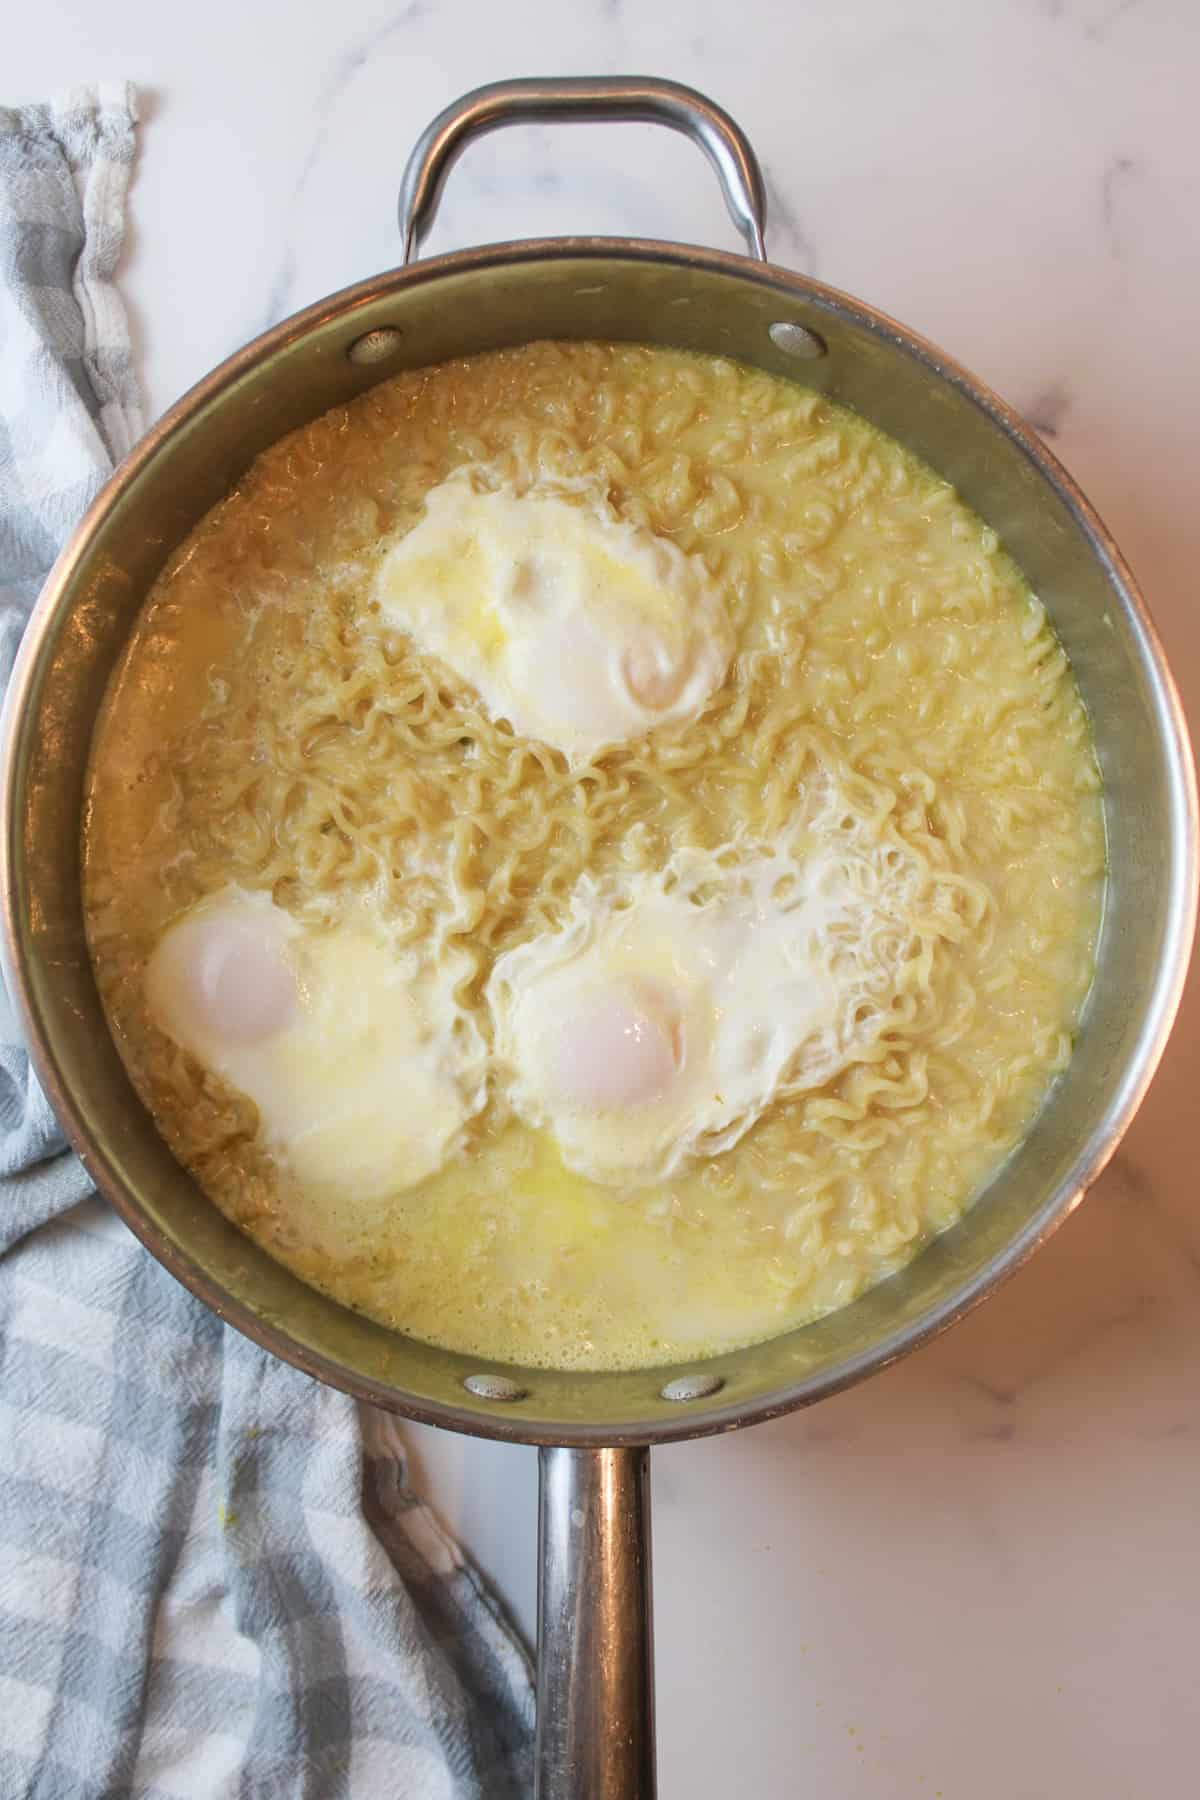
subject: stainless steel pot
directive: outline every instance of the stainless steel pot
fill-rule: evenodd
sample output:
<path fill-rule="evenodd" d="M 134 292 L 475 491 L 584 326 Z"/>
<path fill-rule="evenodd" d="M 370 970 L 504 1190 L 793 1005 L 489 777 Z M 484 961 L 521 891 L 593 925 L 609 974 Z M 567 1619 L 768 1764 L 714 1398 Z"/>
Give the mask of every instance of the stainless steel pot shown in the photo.
<path fill-rule="evenodd" d="M 749 1424 L 817 1400 L 879 1369 L 963 1316 L 1050 1235 L 1110 1158 L 1153 1075 L 1177 1006 L 1193 935 L 1197 877 L 1196 793 L 1187 733 L 1167 663 L 1127 567 L 1083 495 L 1031 431 L 979 382 L 923 340 L 865 305 L 764 261 L 764 189 L 753 151 L 733 121 L 699 94 L 671 83 L 636 79 L 515 82 L 478 90 L 442 114 L 419 141 L 404 178 L 400 215 L 407 260 L 426 234 L 451 163 L 474 136 L 514 119 L 653 119 L 693 136 L 714 164 L 750 258 L 655 242 L 582 238 L 512 243 L 411 264 L 336 294 L 255 340 L 183 397 L 117 472 L 67 545 L 39 599 L 11 688 L 4 723 L 3 878 L 7 965 L 41 1079 L 95 1183 L 155 1256 L 214 1311 L 278 1356 L 372 1403 L 439 1426 L 541 1446 L 538 1795 L 641 1797 L 654 1792 L 647 1445 Z M 303 1286 L 229 1226 L 170 1156 L 132 1090 L 108 1034 L 86 952 L 80 898 L 80 806 L 92 728 L 105 683 L 148 588 L 172 548 L 278 436 L 403 368 L 541 337 L 633 340 L 722 353 L 822 389 L 874 421 L 937 467 L 998 530 L 1049 609 L 1091 713 L 1105 784 L 1110 876 L 1096 980 L 1073 1058 L 1028 1138 L 960 1224 L 930 1245 L 908 1269 L 831 1318 L 700 1365 L 589 1376 L 487 1365 L 386 1331 Z"/>

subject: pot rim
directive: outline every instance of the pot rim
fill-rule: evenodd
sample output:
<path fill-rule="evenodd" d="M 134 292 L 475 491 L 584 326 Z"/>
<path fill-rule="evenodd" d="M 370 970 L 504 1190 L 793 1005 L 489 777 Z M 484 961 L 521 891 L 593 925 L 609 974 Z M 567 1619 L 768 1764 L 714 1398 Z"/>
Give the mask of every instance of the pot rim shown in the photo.
<path fill-rule="evenodd" d="M 709 1435 L 773 1418 L 836 1393 L 919 1348 L 964 1316 L 1016 1271 L 1071 1213 L 1114 1154 L 1158 1066 L 1182 996 L 1196 920 L 1198 878 L 1196 777 L 1181 700 L 1160 641 L 1133 576 L 1105 525 L 1062 464 L 1009 406 L 969 371 L 926 339 L 875 308 L 801 274 L 736 254 L 641 238 L 573 237 L 515 240 L 448 253 L 369 277 L 317 301 L 249 341 L 181 395 L 116 469 L 65 543 L 34 606 L 17 658 L 0 721 L 3 790 L 0 794 L 0 961 L 27 1038 L 31 1062 L 63 1129 L 102 1194 L 151 1254 L 218 1317 L 282 1360 L 355 1397 L 427 1424 L 505 1441 L 597 1447 L 673 1441 Z M 1167 769 L 1172 851 L 1171 886 L 1159 969 L 1136 1043 L 1107 1114 L 1086 1138 L 1068 1173 L 1018 1232 L 971 1277 L 915 1321 L 894 1329 L 842 1362 L 750 1400 L 708 1405 L 696 1400 L 677 1418 L 563 1426 L 431 1401 L 359 1374 L 301 1343 L 233 1296 L 150 1220 L 100 1147 L 88 1139 L 26 978 L 15 876 L 21 868 L 19 746 L 25 715 L 65 596 L 97 525 L 176 433 L 271 354 L 339 314 L 345 318 L 395 292 L 466 271 L 571 259 L 659 264 L 730 275 L 850 321 L 891 342 L 964 394 L 1011 440 L 1068 511 L 1126 606 L 1152 693 Z"/>

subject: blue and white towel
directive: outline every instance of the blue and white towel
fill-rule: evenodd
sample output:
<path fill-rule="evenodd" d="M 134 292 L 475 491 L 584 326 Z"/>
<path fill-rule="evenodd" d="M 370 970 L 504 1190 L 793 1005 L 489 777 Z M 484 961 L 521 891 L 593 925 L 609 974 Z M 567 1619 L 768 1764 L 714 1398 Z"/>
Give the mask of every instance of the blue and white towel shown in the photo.
<path fill-rule="evenodd" d="M 158 1266 L 90 1190 L 32 1076 L 6 1006 L 0 1020 L 0 1794 L 7 1800 L 385 1800 L 507 1800 L 528 1791 L 533 1691 L 527 1657 L 470 1566 L 407 1486 L 397 1433 L 225 1327 Z M 0 682 L 6 682 L 28 610 L 63 537 L 142 426 L 124 316 L 114 283 L 134 141 L 132 95 L 123 87 L 72 92 L 52 106 L 0 111 Z"/>

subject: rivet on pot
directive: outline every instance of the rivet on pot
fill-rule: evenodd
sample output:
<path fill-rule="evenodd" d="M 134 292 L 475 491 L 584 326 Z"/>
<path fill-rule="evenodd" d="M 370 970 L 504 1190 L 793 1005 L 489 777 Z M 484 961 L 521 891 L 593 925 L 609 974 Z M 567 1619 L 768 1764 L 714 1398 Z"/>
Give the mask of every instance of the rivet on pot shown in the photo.
<path fill-rule="evenodd" d="M 385 361 L 397 353 L 403 340 L 403 334 L 399 329 L 386 327 L 369 331 L 352 342 L 346 352 L 348 360 L 358 365 L 369 365 Z"/>
<path fill-rule="evenodd" d="M 527 1397 L 527 1390 L 508 1377 L 496 1374 L 481 1373 L 465 1377 L 463 1384 L 468 1391 L 479 1398 L 499 1402 L 514 1402 Z"/>
<path fill-rule="evenodd" d="M 698 1373 L 677 1377 L 665 1384 L 661 1391 L 661 1398 L 670 1402 L 686 1402 L 707 1397 L 719 1391 L 724 1385 L 724 1378 L 714 1373 Z"/>
<path fill-rule="evenodd" d="M 802 325 L 792 322 L 780 321 L 770 325 L 768 330 L 771 341 L 784 354 L 799 359 L 817 359 L 827 354 L 827 346 L 824 340 L 815 332 Z"/>

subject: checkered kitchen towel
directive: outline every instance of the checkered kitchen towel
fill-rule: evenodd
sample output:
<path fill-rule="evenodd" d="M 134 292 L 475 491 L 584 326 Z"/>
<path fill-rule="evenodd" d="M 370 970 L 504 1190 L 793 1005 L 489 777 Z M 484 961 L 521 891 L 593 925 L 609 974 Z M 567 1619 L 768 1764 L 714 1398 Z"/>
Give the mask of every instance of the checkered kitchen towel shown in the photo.
<path fill-rule="evenodd" d="M 196 1800 L 503 1799 L 527 1787 L 532 1706 L 528 1661 L 464 1559 L 407 1487 L 396 1431 L 227 1330 L 157 1265 L 89 1191 L 29 1070 L 9 1017 L 0 1017 L 0 1795 L 5 1800 L 77 1800 L 192 1796 Z M 124 318 L 113 284 L 134 142 L 131 97 L 124 88 L 72 92 L 53 106 L 0 112 L 0 681 L 6 681 L 27 611 L 60 540 L 141 427 Z"/>

